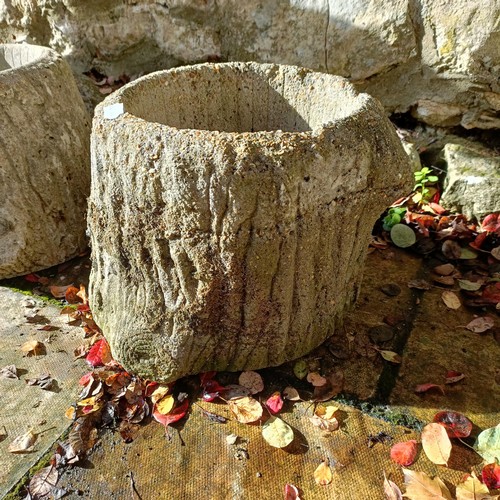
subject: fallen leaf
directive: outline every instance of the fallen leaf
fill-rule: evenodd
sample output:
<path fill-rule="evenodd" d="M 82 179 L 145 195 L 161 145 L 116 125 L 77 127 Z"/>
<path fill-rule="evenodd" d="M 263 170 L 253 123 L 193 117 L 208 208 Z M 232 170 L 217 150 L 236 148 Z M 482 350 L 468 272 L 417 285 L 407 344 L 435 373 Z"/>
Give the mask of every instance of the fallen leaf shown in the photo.
<path fill-rule="evenodd" d="M 31 496 L 36 499 L 48 498 L 52 492 L 57 483 L 59 476 L 57 469 L 52 464 L 36 472 L 30 481 L 28 489 Z"/>
<path fill-rule="evenodd" d="M 54 285 L 49 287 L 49 290 L 53 297 L 59 299 L 65 298 L 66 291 L 71 287 L 73 286 L 71 283 L 70 285 L 60 286 L 56 286 Z"/>
<path fill-rule="evenodd" d="M 294 433 L 292 428 L 288 424 L 278 417 L 271 416 L 262 426 L 262 434 L 267 443 L 276 448 L 283 448 L 289 445 L 294 440 Z"/>
<path fill-rule="evenodd" d="M 315 410 L 313 417 L 309 417 L 312 424 L 317 427 L 328 432 L 332 432 L 338 429 L 339 425 L 338 420 L 334 416 L 335 412 L 339 409 L 337 406 L 329 405 L 318 405 Z"/>
<path fill-rule="evenodd" d="M 241 386 L 245 387 L 249 390 L 251 395 L 261 392 L 264 388 L 264 383 L 262 378 L 260 374 L 254 371 L 245 371 L 240 374 L 238 381 Z"/>
<path fill-rule="evenodd" d="M 235 384 L 231 384 L 222 388 L 221 394 L 223 395 L 224 399 L 229 400 L 242 398 L 250 395 L 250 390 L 245 387 Z"/>
<path fill-rule="evenodd" d="M 204 417 L 208 419 L 210 421 L 216 423 L 226 423 L 228 419 L 218 414 L 208 411 L 201 407 L 201 406 L 197 405 L 200 409 Z"/>
<path fill-rule="evenodd" d="M 496 260 L 500 260 L 500 246 L 499 246 L 497 247 L 496 247 L 491 250 L 491 254 Z"/>
<path fill-rule="evenodd" d="M 456 500 L 493 500 L 494 497 L 490 497 L 487 486 L 480 482 L 473 472 L 464 482 L 457 485 L 456 490 Z"/>
<path fill-rule="evenodd" d="M 406 248 L 412 246 L 416 241 L 416 236 L 413 230 L 409 226 L 402 224 L 396 224 L 391 228 L 390 235 L 391 239 L 393 243 L 397 246 L 401 248 Z"/>
<path fill-rule="evenodd" d="M 460 289 L 467 291 L 476 291 L 480 289 L 482 287 L 483 283 L 479 282 L 475 282 L 463 279 L 459 279 L 458 282 Z"/>
<path fill-rule="evenodd" d="M 155 403 L 155 407 L 156 411 L 163 415 L 166 415 L 171 412 L 171 411 L 174 407 L 175 403 L 175 399 L 173 395 L 166 395 L 160 399 Z"/>
<path fill-rule="evenodd" d="M 459 298 L 458 297 L 454 292 L 447 290 L 443 292 L 441 296 L 443 301 L 448 308 L 455 310 L 459 309 L 461 307 L 461 303 Z"/>
<path fill-rule="evenodd" d="M 450 240 L 446 240 L 443 244 L 441 250 L 446 259 L 451 260 L 455 260 L 460 259 L 462 253 L 462 249 L 460 245 L 456 241 Z"/>
<path fill-rule="evenodd" d="M 466 325 L 467 329 L 475 333 L 481 333 L 485 332 L 490 329 L 494 326 L 494 318 L 487 316 L 479 317 L 474 319 Z"/>
<path fill-rule="evenodd" d="M 265 403 L 267 407 L 272 414 L 276 414 L 280 412 L 283 406 L 283 400 L 279 391 L 275 391 L 267 400 L 266 403 Z"/>
<path fill-rule="evenodd" d="M 377 351 L 379 352 L 383 359 L 396 364 L 400 364 L 402 361 L 402 359 L 400 355 L 392 351 L 386 350 L 381 350 Z"/>
<path fill-rule="evenodd" d="M 500 423 L 495 427 L 489 428 L 483 431 L 479 434 L 474 447 L 478 454 L 488 463 L 500 462 Z"/>
<path fill-rule="evenodd" d="M 481 473 L 481 478 L 483 483 L 490 489 L 500 489 L 500 465 L 497 463 L 491 463 L 484 466 Z"/>
<path fill-rule="evenodd" d="M 45 352 L 45 348 L 44 344 L 36 340 L 32 340 L 25 342 L 21 347 L 21 351 L 25 353 L 28 356 L 42 354 Z"/>
<path fill-rule="evenodd" d="M 153 409 L 153 416 L 155 420 L 164 426 L 166 431 L 169 425 L 178 421 L 182 419 L 186 414 L 189 408 L 189 401 L 187 398 L 183 403 L 168 414 L 164 415 L 157 411 L 155 405 Z"/>
<path fill-rule="evenodd" d="M 317 484 L 324 486 L 330 484 L 332 480 L 332 472 L 330 468 L 328 459 L 326 459 L 318 466 L 314 472 L 314 478 Z"/>
<path fill-rule="evenodd" d="M 229 408 L 235 417 L 238 422 L 245 423 L 249 423 L 254 422 L 258 420 L 262 417 L 263 411 L 262 405 L 255 399 L 249 396 L 246 396 L 228 401 Z"/>
<path fill-rule="evenodd" d="M 384 472 L 384 484 L 383 482 L 384 489 L 384 493 L 386 500 L 403 500 L 402 492 L 398 486 L 392 481 L 388 479 Z"/>
<path fill-rule="evenodd" d="M 287 386 L 283 391 L 283 397 L 288 400 L 293 401 L 297 401 L 301 400 L 300 396 L 297 390 L 291 386 Z"/>
<path fill-rule="evenodd" d="M 308 368 L 307 364 L 305 360 L 298 360 L 294 365 L 293 371 L 295 375 L 298 379 L 301 379 L 305 378 L 308 373 Z"/>
<path fill-rule="evenodd" d="M 413 464 L 415 460 L 417 453 L 417 442 L 414 440 L 409 440 L 409 441 L 397 443 L 391 447 L 390 454 L 392 460 L 397 463 L 404 466 L 408 466 Z"/>
<path fill-rule="evenodd" d="M 77 297 L 79 297 L 83 303 L 83 305 L 88 305 L 88 298 L 86 292 L 85 286 L 81 284 L 80 283 L 80 288 L 78 292 L 77 294 L 76 292 Z"/>
<path fill-rule="evenodd" d="M 298 488 L 295 486 L 291 484 L 287 483 L 284 488 L 284 500 L 301 500 L 299 494 Z"/>
<path fill-rule="evenodd" d="M 408 282 L 407 286 L 410 288 L 422 290 L 429 290 L 432 288 L 431 284 L 427 281 L 423 279 L 415 279 Z"/>
<path fill-rule="evenodd" d="M 437 477 L 433 479 L 423 472 L 414 471 L 402 468 L 404 476 L 406 489 L 404 496 L 412 500 L 452 500 L 451 493 L 441 479 Z"/>
<path fill-rule="evenodd" d="M 423 393 L 427 392 L 431 390 L 438 392 L 439 392 L 444 395 L 445 394 L 443 386 L 431 383 L 427 383 L 425 384 L 421 384 L 416 386 L 414 391 L 416 392 L 414 393 Z"/>
<path fill-rule="evenodd" d="M 315 387 L 319 387 L 323 386 L 327 383 L 327 379 L 321 376 L 319 373 L 315 372 L 310 372 L 305 379 Z"/>
<path fill-rule="evenodd" d="M 452 274 L 455 270 L 455 266 L 449 263 L 447 263 L 435 267 L 433 270 L 436 274 L 438 274 L 442 276 L 448 276 Z"/>
<path fill-rule="evenodd" d="M 119 428 L 119 432 L 122 439 L 124 443 L 130 443 L 134 441 L 140 429 L 140 425 L 128 422 L 123 420 L 120 424 Z"/>
<path fill-rule="evenodd" d="M 440 465 L 447 465 L 451 452 L 452 445 L 447 433 L 447 429 L 442 425 L 438 423 L 430 423 L 423 428 L 421 435 L 422 445 L 425 453 L 431 462 Z"/>
<path fill-rule="evenodd" d="M 452 411 L 441 411 L 436 414 L 433 419 L 433 422 L 442 425 L 446 429 L 447 433 L 450 438 L 464 438 L 470 435 L 473 426 L 471 421 L 466 417 L 460 413 Z"/>
<path fill-rule="evenodd" d="M 101 339 L 96 342 L 90 349 L 86 357 L 86 361 L 93 367 L 101 366 L 107 364 L 112 360 L 111 351 L 108 343 L 105 339 Z"/>
<path fill-rule="evenodd" d="M 146 391 L 145 395 L 150 397 L 153 404 L 158 402 L 159 401 L 167 395 L 170 389 L 169 385 L 163 384 L 157 384 L 157 385 L 151 393 L 149 396 Z"/>
<path fill-rule="evenodd" d="M 452 276 L 434 276 L 432 281 L 448 286 L 453 286 L 455 283 L 455 278 Z"/>
<path fill-rule="evenodd" d="M 0 379 L 19 379 L 18 375 L 17 374 L 17 369 L 15 365 L 9 365 L 7 366 L 6 366 L 0 370 Z"/>
<path fill-rule="evenodd" d="M 8 447 L 8 451 L 11 453 L 21 453 L 30 452 L 32 447 L 36 441 L 37 435 L 31 429 L 23 435 L 17 437 Z"/>
<path fill-rule="evenodd" d="M 79 291 L 79 289 L 73 286 L 69 286 L 65 291 L 64 296 L 65 300 L 70 304 L 79 304 L 81 301 L 79 297 L 77 295 Z"/>
<path fill-rule="evenodd" d="M 465 378 L 464 374 L 460 372 L 452 370 L 451 370 L 446 373 L 445 378 L 445 384 L 452 384 L 456 383 Z"/>

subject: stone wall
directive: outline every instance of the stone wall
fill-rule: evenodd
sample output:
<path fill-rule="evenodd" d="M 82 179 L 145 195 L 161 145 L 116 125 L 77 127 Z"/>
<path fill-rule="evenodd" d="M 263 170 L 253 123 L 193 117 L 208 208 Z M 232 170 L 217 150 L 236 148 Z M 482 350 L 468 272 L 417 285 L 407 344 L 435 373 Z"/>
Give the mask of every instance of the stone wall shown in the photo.
<path fill-rule="evenodd" d="M 419 119 L 433 125 L 451 126 L 460 124 L 467 128 L 500 128 L 500 0 L 312 0 L 128 0 L 0 0 L 0 41 L 29 41 L 53 47 L 65 56 L 77 74 L 95 68 L 106 75 L 139 74 L 189 63 L 230 60 L 270 62 L 299 65 L 348 77 L 360 89 L 379 98 L 388 112 L 411 112 Z"/>

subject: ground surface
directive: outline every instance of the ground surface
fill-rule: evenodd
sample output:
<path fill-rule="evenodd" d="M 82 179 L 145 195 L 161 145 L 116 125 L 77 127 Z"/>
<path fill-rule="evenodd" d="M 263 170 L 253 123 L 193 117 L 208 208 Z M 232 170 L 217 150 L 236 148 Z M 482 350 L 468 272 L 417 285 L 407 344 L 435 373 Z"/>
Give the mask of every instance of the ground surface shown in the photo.
<path fill-rule="evenodd" d="M 134 430 L 133 440 L 126 444 L 117 431 L 102 429 L 99 440 L 85 461 L 61 473 L 58 486 L 68 491 L 65 498 L 118 499 L 132 498 L 268 500 L 283 498 L 283 487 L 288 482 L 300 488 L 302 499 L 382 499 L 384 474 L 401 487 L 404 481 L 401 466 L 391 461 L 389 453 L 393 443 L 414 439 L 420 442 L 420 431 L 439 410 L 454 410 L 467 416 L 474 424 L 473 435 L 462 444 L 454 440 L 448 467 L 432 464 L 420 447 L 415 464 L 408 468 L 441 477 L 452 492 L 465 473 L 481 470 L 482 458 L 467 447 L 480 431 L 500 423 L 499 320 L 494 308 L 487 311 L 496 325 L 482 335 L 463 328 L 477 315 L 485 316 L 485 309 L 449 309 L 442 301 L 443 289 L 458 290 L 457 286 L 434 285 L 429 291 L 408 288 L 410 280 L 426 279 L 431 283 L 430 270 L 439 262 L 395 248 L 373 249 L 367 260 L 364 284 L 356 309 L 347 318 L 344 326 L 329 342 L 307 357 L 309 366 L 317 365 L 320 372 L 342 370 L 346 379 L 343 391 L 335 400 L 340 429 L 327 434 L 309 422 L 314 410 L 312 403 L 286 401 L 280 417 L 294 429 L 295 439 L 286 449 L 273 448 L 263 440 L 259 423 L 247 425 L 235 421 L 224 402 L 201 402 L 197 376 L 180 382 L 191 402 L 188 416 L 175 425 L 169 441 L 162 426 L 148 419 Z M 18 366 L 20 379 L 0 380 L 0 497 L 6 494 L 58 439 L 71 424 L 63 413 L 78 397 L 77 379 L 89 369 L 82 360 L 75 360 L 73 350 L 84 341 L 82 328 L 65 325 L 55 306 L 31 306 L 30 298 L 1 286 L 0 291 L 0 368 L 12 364 Z M 292 364 L 260 371 L 266 385 L 262 394 L 254 397 L 264 400 L 274 391 L 289 385 L 306 392 L 312 387 L 294 376 Z M 88 261 L 80 259 L 76 264 L 53 273 L 51 284 L 85 283 Z M 7 448 L 14 438 L 32 428 L 40 434 L 32 452 L 19 455 L 8 453 Z M 26 384 L 25 380 L 47 371 L 57 380 L 58 390 L 49 392 Z M 314 470 L 328 458 L 333 475 L 332 482 L 324 487 L 315 483 Z M 20 350 L 25 340 L 37 339 L 46 345 L 46 353 L 28 357 Z M 35 309 L 59 330 L 38 330 L 43 324 L 26 322 Z M 375 347 L 398 352 L 403 357 L 401 365 L 385 361 Z M 445 375 L 451 369 L 463 373 L 466 378 L 454 384 L 444 385 Z M 417 395 L 415 386 L 431 382 L 444 387 L 444 395 L 437 389 Z M 210 422 L 199 407 L 230 419 L 224 424 Z M 237 380 L 238 374 L 220 374 L 216 377 L 223 385 Z M 239 436 L 233 445 L 225 441 L 229 433 Z"/>

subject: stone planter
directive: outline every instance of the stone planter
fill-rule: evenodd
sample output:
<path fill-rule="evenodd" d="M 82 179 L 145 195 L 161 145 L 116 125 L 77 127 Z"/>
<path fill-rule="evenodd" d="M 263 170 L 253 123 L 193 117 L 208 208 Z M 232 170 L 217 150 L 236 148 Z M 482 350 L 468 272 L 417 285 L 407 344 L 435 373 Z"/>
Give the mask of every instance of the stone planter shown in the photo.
<path fill-rule="evenodd" d="M 55 265 L 77 255 L 86 248 L 86 200 L 90 187 L 90 119 L 78 91 L 70 68 L 56 52 L 45 47 L 16 44 L 0 44 L 0 279 L 25 274 Z"/>
<path fill-rule="evenodd" d="M 396 134 L 378 102 L 366 94 L 359 94 L 342 78 L 295 67 L 252 63 L 203 64 L 151 74 L 121 88 L 97 107 L 92 132 L 92 183 L 88 217 L 93 257 L 90 292 L 92 310 L 116 357 L 127 369 L 147 378 L 166 381 L 208 370 L 245 370 L 277 365 L 307 353 L 332 335 L 344 312 L 357 296 L 370 235 L 375 220 L 394 199 L 411 188 L 411 166 Z"/>

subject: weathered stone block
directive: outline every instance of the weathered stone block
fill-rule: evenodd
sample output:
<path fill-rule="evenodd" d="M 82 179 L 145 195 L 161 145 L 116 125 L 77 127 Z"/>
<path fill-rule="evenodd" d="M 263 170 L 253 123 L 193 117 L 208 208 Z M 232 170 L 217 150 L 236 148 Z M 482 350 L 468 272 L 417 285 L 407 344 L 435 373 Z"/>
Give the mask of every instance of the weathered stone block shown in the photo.
<path fill-rule="evenodd" d="M 442 205 L 455 210 L 479 221 L 492 212 L 500 212 L 500 157 L 494 156 L 493 152 L 472 142 L 463 140 L 459 143 L 452 143 L 446 144 L 443 150 L 444 158 L 447 164 L 447 174 L 442 199 Z"/>
<path fill-rule="evenodd" d="M 5 44 L 0 47 L 0 279 L 25 274 L 55 265 L 77 255 L 86 248 L 86 200 L 90 187 L 90 120 L 67 63 L 53 50 L 41 46 Z"/>
<path fill-rule="evenodd" d="M 88 217 L 93 256 L 90 290 L 92 311 L 112 347 L 113 354 L 127 369 L 149 378 L 165 381 L 208 370 L 245 370 L 277 365 L 307 353 L 331 335 L 347 307 L 355 301 L 373 223 L 390 202 L 412 188 L 411 164 L 380 104 L 366 94 L 358 94 L 345 79 L 295 67 L 252 63 L 203 64 L 151 74 L 125 86 L 97 106 L 92 133 L 92 183 Z"/>

